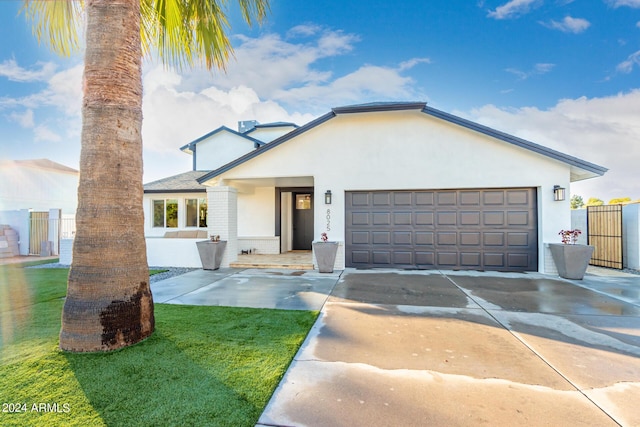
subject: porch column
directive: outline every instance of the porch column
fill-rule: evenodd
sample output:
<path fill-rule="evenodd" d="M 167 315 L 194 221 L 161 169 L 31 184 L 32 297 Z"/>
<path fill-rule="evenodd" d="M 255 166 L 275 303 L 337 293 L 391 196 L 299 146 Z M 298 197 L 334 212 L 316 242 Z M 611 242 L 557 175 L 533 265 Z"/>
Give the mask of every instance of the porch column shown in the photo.
<path fill-rule="evenodd" d="M 207 187 L 208 210 L 207 219 L 207 227 L 209 236 L 219 235 L 221 240 L 228 241 L 225 249 L 221 263 L 221 267 L 229 267 L 230 263 L 236 261 L 238 256 L 237 207 L 237 189 L 227 186 L 218 186 L 214 187 Z"/>

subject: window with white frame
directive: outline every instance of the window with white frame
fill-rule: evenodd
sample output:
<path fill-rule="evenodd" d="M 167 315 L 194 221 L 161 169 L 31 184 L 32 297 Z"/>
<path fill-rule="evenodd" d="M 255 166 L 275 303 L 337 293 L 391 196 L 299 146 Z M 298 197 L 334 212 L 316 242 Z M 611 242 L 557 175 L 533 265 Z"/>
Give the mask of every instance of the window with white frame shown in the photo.
<path fill-rule="evenodd" d="M 192 227 L 207 228 L 207 201 L 204 197 L 199 199 L 185 199 L 185 209 L 186 213 L 185 220 L 185 227 Z"/>
<path fill-rule="evenodd" d="M 176 228 L 178 227 L 178 199 L 165 199 L 163 200 L 153 200 L 153 227 Z"/>

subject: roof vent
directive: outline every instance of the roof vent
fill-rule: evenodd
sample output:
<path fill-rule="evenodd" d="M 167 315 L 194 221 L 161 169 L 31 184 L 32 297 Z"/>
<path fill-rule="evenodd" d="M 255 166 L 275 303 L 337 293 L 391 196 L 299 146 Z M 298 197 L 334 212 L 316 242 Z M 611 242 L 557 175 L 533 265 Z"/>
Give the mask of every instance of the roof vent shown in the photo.
<path fill-rule="evenodd" d="M 247 120 L 245 121 L 238 121 L 238 131 L 241 133 L 246 133 L 250 131 L 255 128 L 255 126 L 259 124 L 259 122 L 255 120 Z"/>

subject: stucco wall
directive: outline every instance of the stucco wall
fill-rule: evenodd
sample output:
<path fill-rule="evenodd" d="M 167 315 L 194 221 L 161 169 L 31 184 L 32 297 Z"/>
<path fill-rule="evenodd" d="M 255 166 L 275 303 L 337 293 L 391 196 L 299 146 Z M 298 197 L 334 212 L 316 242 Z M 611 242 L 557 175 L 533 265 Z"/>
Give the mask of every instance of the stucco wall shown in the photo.
<path fill-rule="evenodd" d="M 274 236 L 275 228 L 275 187 L 256 187 L 253 192 L 249 194 L 238 192 L 238 236 Z"/>
<path fill-rule="evenodd" d="M 75 214 L 77 203 L 78 173 L 76 173 L 22 166 L 10 166 L 4 165 L 0 170 L 0 210 L 29 209 L 36 211 L 47 211 L 52 208 L 62 209 L 63 213 L 70 214 Z"/>
<path fill-rule="evenodd" d="M 315 236 L 326 230 L 327 209 L 331 209 L 330 234 L 332 240 L 345 240 L 344 207 L 344 191 L 361 190 L 533 187 L 538 189 L 539 252 L 540 271 L 544 272 L 544 242 L 560 242 L 558 231 L 571 225 L 569 201 L 553 202 L 553 185 L 569 188 L 570 170 L 566 164 L 415 111 L 341 115 L 229 171 L 220 177 L 226 180 L 273 177 L 313 176 L 315 185 Z M 323 196 L 326 189 L 333 192 L 333 203 L 329 206 L 324 204 Z"/>
<path fill-rule="evenodd" d="M 197 143 L 196 148 L 196 170 L 214 170 L 247 153 L 255 149 L 254 142 L 240 136 L 225 131 L 221 131 L 204 140 Z"/>
<path fill-rule="evenodd" d="M 624 234 L 623 241 L 623 261 L 625 267 L 633 269 L 640 270 L 640 204 L 631 204 L 623 207 L 623 230 Z"/>
<path fill-rule="evenodd" d="M 268 143 L 281 136 L 295 129 L 294 127 L 269 127 L 267 128 L 257 128 L 247 134 L 249 136 L 260 141 Z"/>

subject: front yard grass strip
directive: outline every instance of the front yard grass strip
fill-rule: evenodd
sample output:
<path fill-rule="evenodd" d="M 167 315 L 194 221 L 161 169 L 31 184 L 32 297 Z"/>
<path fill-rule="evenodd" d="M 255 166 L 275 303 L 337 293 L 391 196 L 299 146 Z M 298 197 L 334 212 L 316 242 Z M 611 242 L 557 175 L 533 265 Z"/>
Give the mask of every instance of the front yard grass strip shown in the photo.
<path fill-rule="evenodd" d="M 155 304 L 156 332 L 143 342 L 131 347 L 110 353 L 76 354 L 61 352 L 57 347 L 64 293 L 66 289 L 66 269 L 21 269 L 22 275 L 0 267 L 0 286 L 15 291 L 17 279 L 31 296 L 32 304 L 13 307 L 3 304 L 0 350 L 0 403 L 13 404 L 14 413 L 0 411 L 0 426 L 34 426 L 51 425 L 80 426 L 138 426 L 161 425 L 254 426 L 270 397 L 316 318 L 318 312 L 221 307 L 188 306 Z M 16 404 L 23 404 L 24 412 L 15 412 Z"/>

